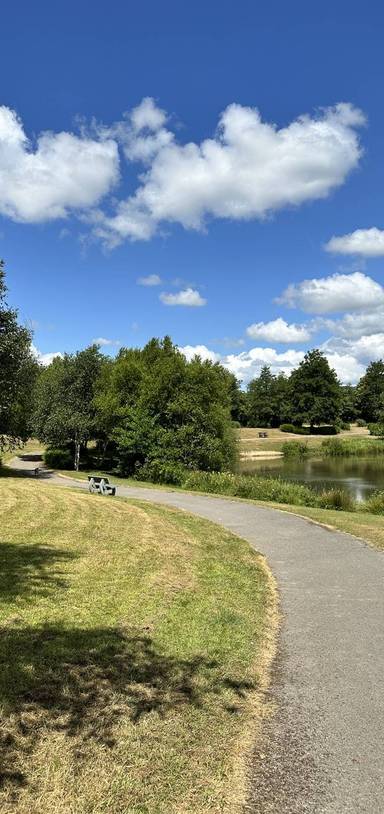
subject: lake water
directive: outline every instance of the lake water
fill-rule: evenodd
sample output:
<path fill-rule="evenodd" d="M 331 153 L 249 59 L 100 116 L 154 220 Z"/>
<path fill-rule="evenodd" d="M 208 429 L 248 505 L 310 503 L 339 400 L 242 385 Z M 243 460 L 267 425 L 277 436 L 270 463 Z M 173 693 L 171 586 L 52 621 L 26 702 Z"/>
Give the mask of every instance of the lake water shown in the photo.
<path fill-rule="evenodd" d="M 337 458 L 298 460 L 286 460 L 282 458 L 266 461 L 242 461 L 240 467 L 241 473 L 277 477 L 309 485 L 313 488 L 320 490 L 338 487 L 342 487 L 347 491 L 357 500 L 363 500 L 376 490 L 384 490 L 384 456 L 379 458 L 361 459 L 357 458 Z"/>

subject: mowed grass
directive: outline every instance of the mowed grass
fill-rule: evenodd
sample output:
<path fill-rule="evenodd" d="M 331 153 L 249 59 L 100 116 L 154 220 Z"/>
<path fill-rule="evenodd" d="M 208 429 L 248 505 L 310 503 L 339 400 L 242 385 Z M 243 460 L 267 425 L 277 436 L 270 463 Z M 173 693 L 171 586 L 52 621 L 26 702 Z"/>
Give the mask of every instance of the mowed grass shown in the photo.
<path fill-rule="evenodd" d="M 109 499 L 58 488 L 28 479 L 0 479 L 0 610 L 1 632 L 0 659 L 0 811 L 4 814 L 209 814 L 240 812 L 246 795 L 246 759 L 257 727 L 274 615 L 274 590 L 263 560 L 243 541 L 218 526 L 177 511 L 120 499 Z"/>
<path fill-rule="evenodd" d="M 259 452 L 264 451 L 281 451 L 284 442 L 295 439 L 301 441 L 305 441 L 310 448 L 314 450 L 319 447 L 327 436 L 305 436 L 289 433 L 285 433 L 277 428 L 271 429 L 259 428 L 242 428 L 238 431 L 239 435 L 239 449 L 240 453 L 250 453 L 255 451 Z M 369 438 L 369 430 L 365 427 L 361 428 L 356 425 L 352 425 L 351 430 L 341 431 L 336 438 Z M 266 439 L 257 437 L 259 432 L 267 432 L 268 436 Z"/>

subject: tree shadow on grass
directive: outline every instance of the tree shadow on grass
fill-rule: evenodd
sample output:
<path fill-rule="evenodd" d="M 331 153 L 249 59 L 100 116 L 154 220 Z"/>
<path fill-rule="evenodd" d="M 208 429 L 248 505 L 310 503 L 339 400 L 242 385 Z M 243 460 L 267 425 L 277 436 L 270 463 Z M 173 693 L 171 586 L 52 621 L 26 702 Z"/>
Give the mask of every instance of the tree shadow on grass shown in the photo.
<path fill-rule="evenodd" d="M 65 588 L 67 584 L 63 570 L 58 569 L 59 564 L 74 559 L 78 556 L 76 553 L 48 546 L 16 544 L 5 542 L 0 541 L 0 602 L 10 602 L 19 597 L 26 599 L 38 596 L 48 596 L 55 590 Z"/>
<path fill-rule="evenodd" d="M 161 652 L 149 636 L 111 628 L 84 629 L 66 628 L 56 625 L 47 625 L 39 628 L 0 629 L 0 706 L 3 710 L 0 720 L 0 786 L 16 789 L 27 783 L 28 759 L 42 737 L 47 737 L 50 732 L 60 732 L 72 739 L 75 757 L 84 758 L 91 740 L 110 748 L 114 747 L 116 727 L 120 719 L 130 719 L 135 725 L 146 715 L 153 713 L 165 716 L 186 705 L 202 707 L 213 694 L 229 715 L 241 707 L 241 702 L 255 686 L 252 682 L 223 677 L 218 662 L 199 656 L 189 659 L 179 659 Z"/>

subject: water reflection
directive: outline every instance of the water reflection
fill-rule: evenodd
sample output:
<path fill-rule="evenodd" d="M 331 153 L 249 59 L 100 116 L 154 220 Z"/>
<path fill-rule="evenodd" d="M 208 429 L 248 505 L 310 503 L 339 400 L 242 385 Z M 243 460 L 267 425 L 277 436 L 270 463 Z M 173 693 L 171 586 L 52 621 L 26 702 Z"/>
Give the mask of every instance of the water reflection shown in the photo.
<path fill-rule="evenodd" d="M 363 500 L 376 490 L 384 490 L 384 455 L 383 458 L 364 459 L 358 458 L 337 458 L 298 460 L 275 459 L 267 461 L 242 461 L 240 467 L 242 473 L 281 477 L 286 480 L 290 480 L 310 485 L 320 491 L 325 488 L 343 487 L 357 500 Z"/>

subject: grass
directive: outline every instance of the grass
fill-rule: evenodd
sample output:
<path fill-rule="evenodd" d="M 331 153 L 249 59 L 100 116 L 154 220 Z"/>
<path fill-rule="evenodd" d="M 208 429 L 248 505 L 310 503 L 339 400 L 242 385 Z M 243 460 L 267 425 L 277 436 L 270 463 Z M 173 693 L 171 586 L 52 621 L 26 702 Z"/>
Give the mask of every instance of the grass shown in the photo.
<path fill-rule="evenodd" d="M 293 434 L 281 432 L 279 429 L 267 429 L 268 439 L 259 439 L 257 434 L 261 431 L 265 431 L 265 428 L 243 428 L 239 430 L 239 447 L 240 453 L 247 453 L 265 451 L 282 451 L 282 447 L 283 443 L 294 439 L 303 441 L 303 437 Z M 356 425 L 352 425 L 351 430 L 341 431 L 337 438 L 360 438 L 364 439 L 369 437 L 369 430 L 365 427 L 361 428 Z M 324 436 L 305 436 L 305 441 L 310 449 L 316 451 L 321 446 Z"/>
<path fill-rule="evenodd" d="M 27 454 L 33 452 L 37 452 L 42 453 L 44 449 L 44 445 L 40 444 L 40 442 L 35 439 L 30 439 L 21 447 L 15 447 L 10 450 L 4 451 L 0 453 L 0 459 L 3 464 L 7 464 L 13 458 L 19 455 Z"/>
<path fill-rule="evenodd" d="M 333 438 L 323 441 L 320 452 L 323 457 L 361 457 L 380 456 L 384 455 L 384 440 L 380 440 L 371 438 Z"/>
<path fill-rule="evenodd" d="M 117 498 L 112 500 L 11 477 L 0 480 L 0 613 L 2 642 L 0 664 L 0 809 L 3 814 L 179 814 L 233 814 L 240 812 L 245 796 L 245 756 L 258 718 L 274 595 L 264 561 L 248 544 L 216 525 L 180 512 Z"/>

